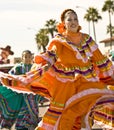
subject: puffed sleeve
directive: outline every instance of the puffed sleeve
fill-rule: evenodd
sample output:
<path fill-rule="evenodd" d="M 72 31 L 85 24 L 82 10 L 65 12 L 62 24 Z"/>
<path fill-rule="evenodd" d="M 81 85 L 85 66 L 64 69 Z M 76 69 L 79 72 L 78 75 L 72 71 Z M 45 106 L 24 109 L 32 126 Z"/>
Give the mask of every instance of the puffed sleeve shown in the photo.
<path fill-rule="evenodd" d="M 44 52 L 39 55 L 35 56 L 34 61 L 35 63 L 39 64 L 43 64 L 43 65 L 47 63 L 51 64 L 52 65 L 57 61 L 58 57 L 62 50 L 62 44 L 59 44 L 61 43 L 57 40 L 56 36 L 55 38 L 53 38 L 49 44 L 48 44 L 46 52 Z"/>
<path fill-rule="evenodd" d="M 113 75 L 114 67 L 112 63 L 108 58 L 109 57 L 107 57 L 101 53 L 101 52 L 98 47 L 93 53 L 92 57 L 91 58 L 94 63 L 94 64 L 99 68 L 100 74 L 101 72 L 104 77 L 112 76 Z"/>
<path fill-rule="evenodd" d="M 83 46 L 84 51 L 86 55 L 86 57 L 90 57 L 91 60 L 98 70 L 100 74 L 101 73 L 103 77 L 113 76 L 111 75 L 113 75 L 113 71 L 114 67 L 111 61 L 110 60 L 107 56 L 103 55 L 98 46 L 98 44 L 94 41 L 92 37 L 87 34 L 85 34 L 85 40 Z"/>

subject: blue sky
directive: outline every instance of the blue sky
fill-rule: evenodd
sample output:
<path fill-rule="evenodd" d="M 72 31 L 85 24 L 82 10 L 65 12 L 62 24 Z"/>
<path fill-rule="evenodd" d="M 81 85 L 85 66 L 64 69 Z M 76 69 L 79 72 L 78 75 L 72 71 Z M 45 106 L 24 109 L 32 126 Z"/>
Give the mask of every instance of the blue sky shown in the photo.
<path fill-rule="evenodd" d="M 108 18 L 108 13 L 104 12 L 105 13 L 101 12 L 101 9 L 103 5 L 105 0 L 0 0 L 0 46 L 4 47 L 8 44 L 12 46 L 12 50 L 14 51 L 15 55 L 16 56 L 20 56 L 22 51 L 26 49 L 30 50 L 36 54 L 38 53 L 35 40 L 35 35 L 38 31 L 39 30 L 44 27 L 45 21 L 51 19 L 55 19 L 59 22 L 60 15 L 63 10 L 67 8 L 71 8 L 75 10 L 77 12 L 80 24 L 82 27 L 82 31 L 88 33 L 88 24 L 83 18 L 84 14 L 86 13 L 86 9 L 91 6 L 97 8 L 99 12 L 102 16 L 102 21 L 100 20 L 96 25 L 97 41 L 98 45 L 100 41 L 110 36 L 106 34 L 106 27 L 109 23 Z M 92 26 L 91 24 L 91 34 L 90 34 L 93 38 Z M 80 8 L 76 8 L 76 6 L 80 6 Z M 114 21 L 114 17 L 113 15 L 112 21 Z"/>

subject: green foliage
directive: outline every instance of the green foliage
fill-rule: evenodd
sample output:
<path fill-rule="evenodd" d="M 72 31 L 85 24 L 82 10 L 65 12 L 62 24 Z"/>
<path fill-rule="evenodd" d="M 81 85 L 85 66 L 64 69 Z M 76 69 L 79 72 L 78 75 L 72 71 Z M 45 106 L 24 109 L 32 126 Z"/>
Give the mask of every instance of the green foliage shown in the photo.
<path fill-rule="evenodd" d="M 110 25 L 108 25 L 107 28 L 107 34 L 111 33 L 110 32 Z M 112 35 L 114 35 L 114 26 L 112 26 L 111 32 L 112 30 Z"/>
<path fill-rule="evenodd" d="M 96 42 L 96 37 L 95 24 L 93 23 L 97 23 L 98 21 L 98 20 L 102 19 L 101 15 L 99 14 L 97 9 L 93 7 L 89 7 L 87 10 L 87 12 L 84 17 L 85 20 L 86 18 L 87 22 L 92 22 L 93 24 L 93 26 L 94 36 Z"/>
<path fill-rule="evenodd" d="M 98 12 L 99 11 L 95 8 L 91 7 L 89 7 L 86 14 L 85 13 L 84 19 L 88 20 L 86 21 L 98 22 L 99 19 L 103 19 L 102 18 Z"/>
<path fill-rule="evenodd" d="M 44 25 L 44 28 L 40 29 L 36 35 L 35 39 L 37 44 L 38 50 L 41 51 L 41 50 L 44 51 L 46 50 L 46 46 L 48 45 L 49 41 L 49 36 L 50 34 L 52 38 L 54 36 L 54 32 L 57 32 L 56 25 L 57 24 L 56 20 L 51 19 L 45 22 L 47 23 Z"/>
<path fill-rule="evenodd" d="M 107 11 L 112 14 L 114 13 L 114 0 L 106 0 L 102 8 L 102 11 L 105 12 Z"/>
<path fill-rule="evenodd" d="M 103 13 L 104 12 L 108 12 L 109 16 L 109 24 L 107 28 L 107 33 L 110 33 L 110 36 L 111 38 L 113 33 L 114 35 L 113 30 L 111 18 L 111 13 L 113 16 L 114 10 L 114 0 L 106 0 L 102 8 Z"/>
<path fill-rule="evenodd" d="M 38 50 L 40 50 L 45 51 L 46 49 L 46 47 L 49 41 L 48 33 L 47 29 L 40 29 L 38 33 L 36 34 L 36 38 L 35 39 L 37 44 Z"/>
<path fill-rule="evenodd" d="M 111 19 L 111 15 L 113 15 L 114 11 L 114 0 L 106 0 L 102 8 L 103 13 L 104 12 L 108 12 L 109 16 L 109 25 L 107 27 L 107 33 L 110 33 L 110 38 L 112 38 L 112 37 L 114 33 L 113 34 L 114 29 L 113 28 Z M 110 49 L 112 49 L 112 40 L 110 44 Z"/>
<path fill-rule="evenodd" d="M 52 38 L 54 36 L 54 32 L 57 32 L 56 25 L 57 25 L 57 21 L 53 19 L 51 19 L 47 21 L 46 22 L 45 26 L 48 31 L 48 32 L 51 36 Z"/>

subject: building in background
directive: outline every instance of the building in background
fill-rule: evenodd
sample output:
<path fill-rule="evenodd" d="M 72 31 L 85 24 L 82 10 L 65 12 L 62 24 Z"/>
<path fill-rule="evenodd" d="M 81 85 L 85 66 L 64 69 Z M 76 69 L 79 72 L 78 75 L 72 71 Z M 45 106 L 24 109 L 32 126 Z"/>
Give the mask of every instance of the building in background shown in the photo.
<path fill-rule="evenodd" d="M 112 51 L 113 49 L 114 51 L 114 35 L 111 39 L 109 38 L 105 39 L 99 42 L 105 45 L 104 46 L 104 47 L 106 51 L 109 51 L 112 45 Z M 111 46 L 110 43 L 112 44 Z"/>
<path fill-rule="evenodd" d="M 102 43 L 104 48 L 104 52 L 103 53 L 107 56 L 113 61 L 114 61 L 114 36 L 111 37 L 113 38 L 108 38 L 101 41 L 99 42 Z"/>

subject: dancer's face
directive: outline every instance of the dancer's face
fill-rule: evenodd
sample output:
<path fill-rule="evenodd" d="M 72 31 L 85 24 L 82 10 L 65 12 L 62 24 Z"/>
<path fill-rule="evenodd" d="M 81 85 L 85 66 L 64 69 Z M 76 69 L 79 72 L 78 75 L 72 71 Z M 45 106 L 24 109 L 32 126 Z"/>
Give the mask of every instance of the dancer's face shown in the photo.
<path fill-rule="evenodd" d="M 65 16 L 64 22 L 66 30 L 67 31 L 73 32 L 77 32 L 79 24 L 78 21 L 77 15 L 70 11 L 66 13 Z"/>

